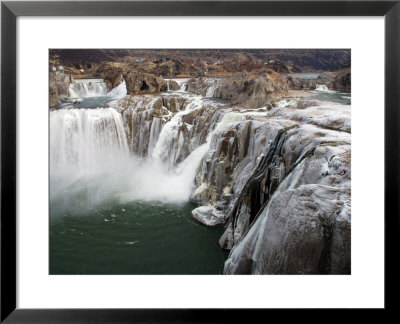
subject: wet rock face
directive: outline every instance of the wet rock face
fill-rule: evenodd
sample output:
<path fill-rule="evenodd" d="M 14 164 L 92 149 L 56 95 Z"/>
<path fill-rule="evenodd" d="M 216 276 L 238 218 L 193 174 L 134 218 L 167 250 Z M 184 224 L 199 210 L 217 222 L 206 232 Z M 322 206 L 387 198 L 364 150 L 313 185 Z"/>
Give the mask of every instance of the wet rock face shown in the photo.
<path fill-rule="evenodd" d="M 247 273 L 350 273 L 350 229 L 351 225 L 350 208 L 350 163 L 351 159 L 350 136 L 350 110 L 348 106 L 325 104 L 313 102 L 311 106 L 305 105 L 300 108 L 277 108 L 266 110 L 227 112 L 220 121 L 221 131 L 214 133 L 209 150 L 204 157 L 196 179 L 197 188 L 192 195 L 192 201 L 206 206 L 210 211 L 212 206 L 224 213 L 213 213 L 212 217 L 207 213 L 196 211 L 193 216 L 205 225 L 225 224 L 226 230 L 219 242 L 221 248 L 232 249 L 224 270 L 226 274 Z"/>
<path fill-rule="evenodd" d="M 156 157 L 172 167 L 181 162 L 192 152 L 197 148 L 205 143 L 208 135 L 212 132 L 222 111 L 217 111 L 218 106 L 210 107 L 201 104 L 198 97 L 163 94 L 165 95 L 140 95 L 128 96 L 124 99 L 120 101 L 115 109 L 122 113 L 125 123 L 125 127 L 130 148 L 137 156 L 142 157 L 152 156 L 156 148 L 156 144 L 165 125 L 169 122 L 168 129 L 164 129 L 164 138 L 162 143 L 165 147 L 161 155 Z M 188 111 L 185 111 L 189 105 Z"/>
<path fill-rule="evenodd" d="M 225 265 L 224 274 L 242 273 L 265 274 L 316 274 L 333 273 L 337 274 L 350 273 L 350 241 L 347 240 L 350 234 L 350 221 L 343 220 L 350 216 L 344 211 L 346 207 L 342 199 L 348 199 L 350 194 L 350 188 L 340 189 L 327 186 L 321 186 L 310 184 L 286 190 L 278 195 L 275 195 L 241 243 L 233 249 Z M 343 213 L 342 219 L 338 219 L 337 215 Z M 343 228 L 338 230 L 339 225 Z M 343 239 L 346 243 L 342 244 Z"/>
<path fill-rule="evenodd" d="M 271 197 L 260 209 L 250 229 L 240 242 L 234 246 L 226 263 L 224 272 L 228 274 L 243 273 L 269 274 L 278 273 L 296 274 L 303 273 L 333 273 L 337 274 L 350 273 L 350 235 L 351 219 L 350 212 L 351 208 L 350 163 L 350 135 L 344 135 L 335 139 L 335 134 L 329 131 L 318 134 L 319 130 L 314 133 L 315 141 L 304 146 L 305 141 L 300 141 L 302 151 L 294 164 L 288 168 L 283 179 Z M 286 136 L 294 138 L 282 147 L 281 153 L 284 158 L 293 155 L 297 156 L 297 151 L 290 148 L 297 136 L 307 136 L 308 131 L 299 127 L 288 131 Z M 296 158 L 287 159 L 290 165 Z"/>

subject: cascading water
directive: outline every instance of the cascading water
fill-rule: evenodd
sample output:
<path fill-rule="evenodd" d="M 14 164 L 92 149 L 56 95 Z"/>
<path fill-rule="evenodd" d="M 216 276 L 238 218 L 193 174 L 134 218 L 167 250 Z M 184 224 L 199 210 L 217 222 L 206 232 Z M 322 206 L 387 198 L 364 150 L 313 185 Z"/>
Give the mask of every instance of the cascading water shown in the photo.
<path fill-rule="evenodd" d="M 74 104 L 74 108 L 90 108 L 107 107 L 109 102 L 114 100 L 118 100 L 124 98 L 127 94 L 127 92 L 125 80 L 117 86 L 108 92 L 107 86 L 103 79 L 76 79 L 74 83 L 70 84 L 69 89 L 69 101 Z"/>
<path fill-rule="evenodd" d="M 84 98 L 101 96 L 105 96 L 107 93 L 107 86 L 103 80 L 104 79 L 76 79 L 74 83 L 70 84 L 69 93 L 71 98 Z"/>
<path fill-rule="evenodd" d="M 51 134 L 50 147 L 51 201 L 61 208 L 89 206 L 94 206 L 110 199 L 124 202 L 137 200 L 154 201 L 183 202 L 188 201 L 194 186 L 193 182 L 194 176 L 202 155 L 197 152 L 178 168 L 166 173 L 164 165 L 150 159 L 142 162 L 129 153 L 123 122 L 120 114 L 110 107 L 105 109 L 60 109 L 50 112 L 50 130 Z"/>
<path fill-rule="evenodd" d="M 331 90 L 329 90 L 327 86 L 323 84 L 317 84 L 316 87 L 315 91 L 327 92 L 331 92 Z"/>
<path fill-rule="evenodd" d="M 125 161 L 129 156 L 127 141 L 121 115 L 112 108 L 104 109 L 58 109 L 50 112 L 50 183 L 51 189 L 50 194 L 51 202 L 55 202 L 60 209 L 70 205 L 76 198 L 83 198 L 82 203 L 94 204 L 106 198 L 111 188 L 110 183 L 105 186 L 97 186 L 104 178 L 120 172 L 119 161 Z M 87 199 L 83 199 L 85 195 Z"/>
<path fill-rule="evenodd" d="M 183 142 L 183 135 L 180 130 L 183 122 L 182 117 L 187 114 L 193 111 L 202 107 L 202 96 L 193 96 L 188 98 L 189 102 L 186 106 L 186 109 L 177 113 L 166 123 L 162 129 L 157 142 L 152 152 L 152 156 L 154 160 L 158 161 L 165 164 L 168 168 L 172 168 L 175 164 L 182 148 Z"/>
<path fill-rule="evenodd" d="M 207 88 L 206 97 L 214 97 L 214 94 L 217 87 L 217 80 L 213 80 L 210 82 L 212 82 L 208 89 Z"/>
<path fill-rule="evenodd" d="M 132 127 L 131 141 L 136 140 L 131 143 L 126 133 L 126 121 L 119 112 L 112 108 L 84 109 L 58 109 L 50 111 L 50 149 L 51 199 L 62 207 L 72 207 L 76 201 L 81 201 L 81 205 L 95 205 L 109 199 L 115 199 L 120 201 L 153 200 L 180 202 L 188 201 L 194 188 L 194 178 L 202 158 L 208 149 L 211 136 L 210 132 L 206 143 L 196 148 L 178 164 L 177 159 L 180 155 L 185 135 L 180 130 L 185 115 L 203 107 L 202 96 L 187 95 L 187 102 L 185 110 L 178 112 L 165 123 L 159 117 L 151 117 L 157 98 L 152 99 L 145 105 L 141 96 L 137 103 L 138 108 L 133 111 L 130 116 Z M 144 151 L 148 144 L 147 159 Z M 139 110 L 144 105 L 145 111 Z"/>
<path fill-rule="evenodd" d="M 98 108 L 72 108 L 78 105 L 50 110 L 50 273 L 95 273 L 126 274 L 143 273 L 180 274 L 219 273 L 227 255 L 215 244 L 222 232 L 222 228 L 205 231 L 192 219 L 190 211 L 195 207 L 188 201 L 195 187 L 194 179 L 203 158 L 210 146 L 211 139 L 218 120 L 211 120 L 206 140 L 196 138 L 188 144 L 188 133 L 183 133 L 182 129 L 190 130 L 192 126 L 185 122 L 188 114 L 194 113 L 206 103 L 203 97 L 179 91 L 165 95 L 174 108 L 174 113 L 159 104 L 165 99 L 158 96 L 139 96 L 130 98 L 129 108 L 125 109 L 116 100 L 112 107 Z M 125 83 L 106 94 L 113 98 L 124 97 L 126 90 Z M 191 149 L 182 150 L 183 142 Z M 97 100 L 97 96 L 88 99 Z"/>
<path fill-rule="evenodd" d="M 114 97 L 112 98 L 119 99 L 124 98 L 127 94 L 126 83 L 124 79 L 123 82 L 114 88 L 109 92 L 108 91 L 107 96 Z"/>
<path fill-rule="evenodd" d="M 317 95 L 308 99 L 315 99 L 323 101 L 333 102 L 337 102 L 343 104 L 351 104 L 351 98 L 347 93 L 343 93 L 338 91 L 330 90 L 329 89 L 326 85 L 322 84 L 316 84 L 316 89 L 311 91 L 313 93 Z"/>
<path fill-rule="evenodd" d="M 173 81 L 177 82 L 178 86 L 179 84 L 180 90 L 178 91 L 182 92 L 186 92 L 187 82 L 189 79 L 185 78 L 181 78 L 183 79 L 170 79 Z"/>

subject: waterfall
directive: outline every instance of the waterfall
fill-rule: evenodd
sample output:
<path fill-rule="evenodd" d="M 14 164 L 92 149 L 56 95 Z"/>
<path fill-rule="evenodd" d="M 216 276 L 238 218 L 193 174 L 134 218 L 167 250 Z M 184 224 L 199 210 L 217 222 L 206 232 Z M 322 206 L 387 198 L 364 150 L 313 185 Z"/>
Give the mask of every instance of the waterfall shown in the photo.
<path fill-rule="evenodd" d="M 331 92 L 326 85 L 320 84 L 316 84 L 316 88 L 315 91 L 324 92 Z"/>
<path fill-rule="evenodd" d="M 120 84 L 114 88 L 109 92 L 107 92 L 107 86 L 103 79 L 75 79 L 74 83 L 70 84 L 69 89 L 69 96 L 74 99 L 81 98 L 85 98 L 105 96 L 109 96 L 116 99 L 120 99 L 126 96 L 127 92 L 125 80 Z"/>
<path fill-rule="evenodd" d="M 52 174 L 58 174 L 72 166 L 73 171 L 92 172 L 96 169 L 104 167 L 107 168 L 124 156 L 128 155 L 128 147 L 123 122 L 120 114 L 116 110 L 109 108 L 104 109 L 58 109 L 50 112 L 50 167 Z"/>
<path fill-rule="evenodd" d="M 74 83 L 70 84 L 69 89 L 69 94 L 71 98 L 85 98 L 90 97 L 105 96 L 107 93 L 107 87 L 103 79 L 75 79 Z"/>
<path fill-rule="evenodd" d="M 161 118 L 154 117 L 151 125 L 149 141 L 148 154 L 148 156 L 152 156 L 152 153 L 155 146 L 158 140 L 162 126 L 161 122 Z"/>
<path fill-rule="evenodd" d="M 130 99 L 129 106 L 121 110 L 112 108 L 66 108 L 51 110 L 50 115 L 50 193 L 51 207 L 63 210 L 74 207 L 78 210 L 104 204 L 111 200 L 127 202 L 136 200 L 174 202 L 188 202 L 195 187 L 195 177 L 202 160 L 210 146 L 212 136 L 217 127 L 221 111 L 217 111 L 202 130 L 197 130 L 195 137 L 193 132 L 196 126 L 187 122 L 200 115 L 204 104 L 210 105 L 209 101 L 205 101 L 203 96 L 186 93 L 179 94 L 179 101 L 169 95 L 164 97 L 154 96 L 136 96 Z M 71 86 L 71 92 L 80 95 L 91 95 L 95 93 L 122 99 L 126 94 L 125 81 L 108 93 L 102 80 L 97 80 L 96 85 L 88 80 L 81 80 Z M 169 111 L 164 105 L 174 107 Z M 179 80 L 181 87 L 186 81 Z"/>
<path fill-rule="evenodd" d="M 107 96 L 114 97 L 112 98 L 119 99 L 124 98 L 127 94 L 126 83 L 124 79 L 123 82 L 114 88 L 109 92 L 108 91 Z"/>
<path fill-rule="evenodd" d="M 114 173 L 119 173 L 121 167 L 120 162 L 129 159 L 129 153 L 127 140 L 121 115 L 111 107 L 104 109 L 59 109 L 50 111 L 50 201 L 57 201 L 57 206 L 62 209 L 74 203 L 86 201 L 90 206 L 90 202 L 106 200 L 110 189 L 118 184 L 109 181 Z M 99 186 L 103 181 L 107 183 L 106 187 Z"/>
<path fill-rule="evenodd" d="M 217 80 L 212 80 L 213 83 L 209 86 L 206 93 L 206 97 L 214 97 L 214 94 L 217 87 Z"/>
<path fill-rule="evenodd" d="M 179 203 L 188 201 L 194 188 L 194 178 L 201 160 L 209 146 L 201 146 L 196 149 L 179 165 L 171 166 L 169 162 L 151 158 L 151 156 L 158 156 L 157 151 L 161 149 L 165 152 L 179 152 L 179 145 L 171 145 L 171 130 L 186 111 L 178 113 L 163 128 L 163 122 L 161 118 L 154 117 L 152 122 L 143 118 L 138 125 L 139 129 L 146 126 L 150 135 L 148 141 L 149 157 L 145 158 L 140 155 L 146 143 L 144 137 L 139 138 L 138 147 L 139 154 L 133 154 L 129 147 L 128 137 L 126 133 L 126 125 L 121 114 L 112 108 L 84 109 L 69 109 L 50 110 L 50 206 L 53 216 L 71 210 L 77 214 L 86 210 L 111 201 L 128 202 L 136 200 L 174 202 Z M 188 112 L 193 111 L 199 104 L 199 99 L 195 97 L 188 106 Z"/>
<path fill-rule="evenodd" d="M 180 89 L 179 91 L 184 92 L 186 91 L 187 81 L 190 79 L 184 78 L 182 79 L 171 79 L 171 81 L 175 81 L 179 85 Z"/>
<path fill-rule="evenodd" d="M 184 139 L 183 135 L 181 130 L 183 122 L 182 117 L 187 114 L 193 111 L 202 107 L 202 96 L 195 96 L 188 99 L 189 103 L 186 105 L 186 109 L 177 113 L 166 123 L 162 129 L 157 142 L 152 153 L 153 159 L 157 160 L 161 163 L 165 163 L 171 169 L 177 161 L 181 151 Z"/>

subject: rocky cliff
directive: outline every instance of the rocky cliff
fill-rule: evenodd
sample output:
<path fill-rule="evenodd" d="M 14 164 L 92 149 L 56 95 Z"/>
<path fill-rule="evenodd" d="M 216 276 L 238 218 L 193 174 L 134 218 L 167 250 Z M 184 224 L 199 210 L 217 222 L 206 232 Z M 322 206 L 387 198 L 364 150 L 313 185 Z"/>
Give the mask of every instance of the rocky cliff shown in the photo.
<path fill-rule="evenodd" d="M 167 83 L 161 78 L 149 73 L 144 72 L 135 68 L 132 64 L 106 63 L 102 64 L 93 71 L 87 72 L 91 75 L 97 77 L 102 77 L 106 83 L 109 90 L 121 84 L 124 79 L 125 81 L 127 90 L 129 94 L 148 93 L 156 93 L 168 90 Z"/>
<path fill-rule="evenodd" d="M 203 96 L 192 94 L 165 93 L 158 95 L 144 95 L 128 96 L 114 106 L 123 116 L 131 150 L 141 157 L 149 157 L 161 161 L 170 168 L 177 168 L 193 160 L 194 155 L 202 158 L 196 173 L 191 200 L 200 206 L 192 211 L 194 219 L 208 226 L 224 225 L 226 229 L 219 242 L 220 246 L 231 251 L 224 269 L 224 274 L 283 274 L 316 273 L 339 274 L 350 273 L 351 181 L 351 139 L 350 106 L 315 101 L 294 103 L 290 106 L 279 105 L 254 109 L 249 109 L 242 106 L 232 106 L 230 102 L 210 100 Z M 192 82 L 196 91 L 207 94 L 210 84 L 205 79 Z M 242 77 L 233 89 L 246 89 Z M 215 96 L 222 95 L 225 85 L 221 84 L 220 91 L 215 85 Z"/>
<path fill-rule="evenodd" d="M 346 69 L 348 70 L 343 70 L 336 73 L 333 83 L 332 89 L 338 91 L 346 92 L 350 93 L 351 91 L 351 74 L 350 69 Z"/>
<path fill-rule="evenodd" d="M 236 105 L 245 108 L 258 108 L 270 105 L 287 95 L 288 87 L 286 78 L 271 70 L 260 73 L 249 73 L 245 71 L 233 75 L 229 77 L 211 80 L 204 78 L 193 79 L 188 81 L 187 90 L 204 96 L 218 98 L 229 101 L 232 105 Z"/>
<path fill-rule="evenodd" d="M 73 78 L 70 75 L 58 72 L 50 72 L 49 79 L 49 105 L 51 108 L 60 105 L 63 101 L 67 101 L 69 96 L 69 85 L 73 82 Z"/>

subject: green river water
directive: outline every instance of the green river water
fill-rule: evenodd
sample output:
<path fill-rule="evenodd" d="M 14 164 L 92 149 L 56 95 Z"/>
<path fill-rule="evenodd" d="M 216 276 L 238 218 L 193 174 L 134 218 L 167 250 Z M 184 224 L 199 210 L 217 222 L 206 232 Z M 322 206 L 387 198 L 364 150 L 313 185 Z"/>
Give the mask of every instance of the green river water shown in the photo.
<path fill-rule="evenodd" d="M 92 208 L 79 215 L 64 213 L 57 215 L 51 215 L 50 224 L 50 274 L 221 274 L 228 253 L 220 249 L 217 243 L 224 228 L 208 228 L 192 219 L 191 210 L 196 207 L 190 203 L 180 204 L 169 204 L 158 202 L 150 202 L 136 201 L 124 204 L 116 203 L 96 208 Z"/>

